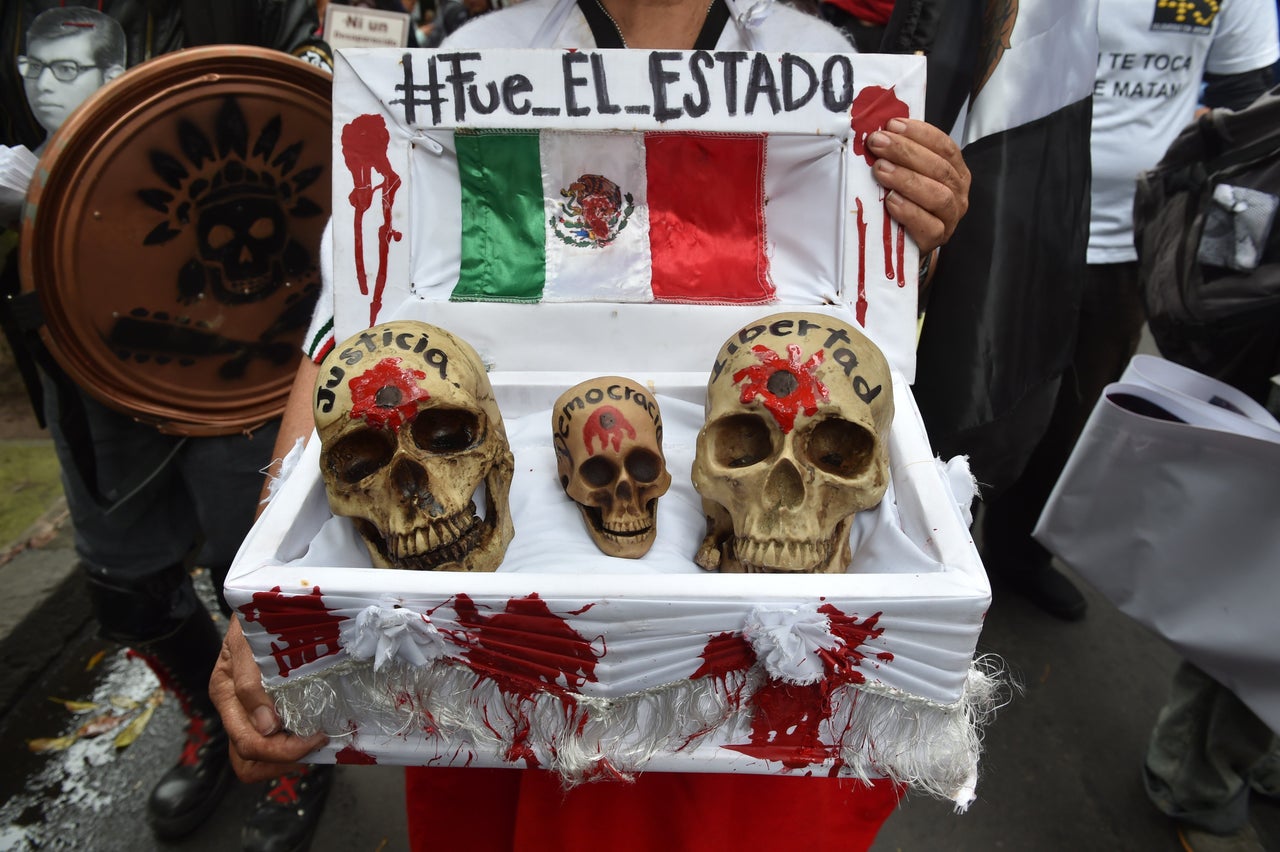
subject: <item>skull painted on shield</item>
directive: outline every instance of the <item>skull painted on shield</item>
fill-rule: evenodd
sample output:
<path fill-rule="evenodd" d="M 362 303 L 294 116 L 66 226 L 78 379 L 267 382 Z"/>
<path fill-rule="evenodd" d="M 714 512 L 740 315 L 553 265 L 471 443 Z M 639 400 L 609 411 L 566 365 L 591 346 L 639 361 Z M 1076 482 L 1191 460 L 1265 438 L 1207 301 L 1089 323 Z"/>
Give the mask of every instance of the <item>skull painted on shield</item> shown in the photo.
<path fill-rule="evenodd" d="M 671 481 L 662 450 L 662 420 L 654 395 L 629 379 L 610 376 L 587 380 L 562 393 L 552 409 L 552 426 L 560 481 L 569 497 L 577 504 L 592 540 L 606 555 L 637 559 L 648 552 L 656 538 L 656 501 L 668 491 Z"/>
<path fill-rule="evenodd" d="M 514 534 L 508 501 L 514 465 L 504 425 L 481 360 L 471 346 L 443 329 L 420 322 L 398 321 L 375 326 L 340 343 L 322 362 L 314 396 L 314 416 L 322 446 L 320 463 L 331 509 L 335 515 L 351 517 L 376 566 L 420 570 L 496 571 Z"/>
<path fill-rule="evenodd" d="M 708 532 L 694 560 L 704 569 L 734 572 L 841 573 L 853 562 L 848 536 L 854 515 L 879 504 L 889 483 L 887 438 L 894 414 L 892 382 L 884 355 L 855 326 L 821 314 L 787 313 L 766 317 L 734 334 L 720 349 L 708 383 L 706 421 L 698 437 L 692 475 L 707 516 Z"/>

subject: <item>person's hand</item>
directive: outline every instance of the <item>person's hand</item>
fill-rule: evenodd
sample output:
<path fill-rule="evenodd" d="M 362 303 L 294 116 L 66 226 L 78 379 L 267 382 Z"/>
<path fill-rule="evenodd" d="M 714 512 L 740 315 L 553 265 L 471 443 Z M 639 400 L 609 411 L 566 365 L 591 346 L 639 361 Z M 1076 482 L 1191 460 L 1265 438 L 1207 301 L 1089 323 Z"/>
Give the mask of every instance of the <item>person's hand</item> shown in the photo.
<path fill-rule="evenodd" d="M 221 652 L 210 681 L 209 694 L 220 714 L 229 737 L 232 766 L 239 778 L 247 783 L 270 779 L 296 768 L 297 761 L 328 742 L 328 735 L 321 733 L 305 738 L 284 731 L 271 701 L 262 685 L 260 672 L 244 635 L 238 618 L 232 618 Z"/>
<path fill-rule="evenodd" d="M 943 131 L 920 120 L 894 118 L 884 128 L 868 136 L 867 145 L 877 158 L 873 166 L 874 177 L 888 192 L 886 202 L 890 217 L 900 224 L 918 245 L 922 256 L 946 242 L 967 210 L 971 177 L 958 145 Z"/>

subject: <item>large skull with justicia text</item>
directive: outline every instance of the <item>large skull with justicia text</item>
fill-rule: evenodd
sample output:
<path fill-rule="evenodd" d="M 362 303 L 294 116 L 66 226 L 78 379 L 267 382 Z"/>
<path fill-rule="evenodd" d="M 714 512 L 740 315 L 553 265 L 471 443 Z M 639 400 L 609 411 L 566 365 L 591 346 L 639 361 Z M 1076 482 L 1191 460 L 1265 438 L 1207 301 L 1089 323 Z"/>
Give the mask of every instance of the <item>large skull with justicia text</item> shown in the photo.
<path fill-rule="evenodd" d="M 704 569 L 734 572 L 837 573 L 847 571 L 853 561 L 848 534 L 855 514 L 879 505 L 889 482 L 887 438 L 894 414 L 891 376 L 881 351 L 853 325 L 822 314 L 788 313 L 766 317 L 738 331 L 720 348 L 707 386 L 706 421 L 698 436 L 692 475 L 707 517 L 708 532 L 694 560 Z"/>
<path fill-rule="evenodd" d="M 630 379 L 614 376 L 589 379 L 563 392 L 552 409 L 553 440 L 561 485 L 578 507 L 590 537 L 605 555 L 637 559 L 647 553 L 656 539 L 658 499 L 667 492 L 671 482 L 662 449 L 662 419 L 654 395 Z"/>
<path fill-rule="evenodd" d="M 351 517 L 376 566 L 417 570 L 496 571 L 514 534 L 508 503 L 514 464 L 504 425 L 482 362 L 470 345 L 444 330 L 422 322 L 398 321 L 377 325 L 342 342 L 321 363 L 314 396 L 314 417 L 322 446 L 320 465 L 331 509 L 335 515 Z"/>

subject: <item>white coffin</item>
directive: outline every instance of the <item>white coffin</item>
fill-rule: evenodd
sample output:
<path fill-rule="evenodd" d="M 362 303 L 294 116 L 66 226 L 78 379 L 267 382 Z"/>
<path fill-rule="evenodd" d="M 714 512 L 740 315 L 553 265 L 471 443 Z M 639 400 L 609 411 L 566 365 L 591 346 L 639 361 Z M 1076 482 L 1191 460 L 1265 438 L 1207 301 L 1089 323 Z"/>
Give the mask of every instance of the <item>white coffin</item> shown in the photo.
<path fill-rule="evenodd" d="M 842 575 L 724 575 L 703 573 L 691 560 L 704 534 L 704 516 L 689 477 L 709 369 L 723 340 L 766 315 L 787 310 L 821 311 L 853 322 L 854 310 L 837 280 L 831 305 L 797 302 L 750 306 L 586 303 L 486 304 L 442 302 L 431 288 L 407 288 L 377 319 L 419 319 L 444 327 L 473 344 L 489 368 L 516 462 L 510 502 L 516 534 L 496 574 L 460 574 L 373 569 L 348 519 L 331 517 L 318 468 L 319 444 L 314 436 L 244 543 L 224 587 L 288 726 L 301 734 L 324 729 L 333 739 L 313 760 L 427 765 L 544 767 L 575 781 L 648 770 L 886 776 L 963 803 L 971 799 L 977 761 L 977 725 L 995 682 L 972 658 L 991 593 L 966 523 L 973 487 L 962 459 L 946 467 L 934 457 L 903 372 L 912 361 L 868 327 L 894 363 L 895 420 L 890 437 L 891 486 L 880 508 L 859 515 L 852 532 L 853 567 Z M 659 502 L 657 542 L 642 560 L 616 559 L 599 553 L 559 484 L 551 441 L 551 406 L 561 391 L 586 378 L 622 374 L 650 387 L 661 407 L 672 488 Z M 335 168 L 334 269 L 340 313 L 354 264 L 350 213 Z M 340 67 L 335 83 L 335 126 L 363 108 L 369 88 Z M 890 337 L 900 336 L 903 310 L 914 314 L 914 298 L 908 307 L 881 308 Z M 415 268 L 414 253 L 392 244 L 392 275 Z M 909 102 L 919 102 L 921 80 L 904 84 Z M 883 287 L 891 299 L 902 299 L 894 282 Z M 368 310 L 367 298 L 346 316 Z M 360 51 L 362 63 L 379 52 Z"/>

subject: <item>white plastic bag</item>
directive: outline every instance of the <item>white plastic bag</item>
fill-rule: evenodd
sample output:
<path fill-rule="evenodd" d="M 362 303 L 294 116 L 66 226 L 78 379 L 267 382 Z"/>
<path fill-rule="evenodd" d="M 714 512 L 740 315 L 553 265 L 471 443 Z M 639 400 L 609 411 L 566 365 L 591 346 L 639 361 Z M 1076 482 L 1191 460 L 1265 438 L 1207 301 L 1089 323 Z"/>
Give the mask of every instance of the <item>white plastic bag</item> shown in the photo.
<path fill-rule="evenodd" d="M 1274 729 L 1280 731 L 1280 486 L 1280 425 L 1267 411 L 1232 387 L 1153 356 L 1136 356 L 1120 382 L 1109 385 L 1096 406 L 1040 518 L 1033 536 L 1128 615 L 1169 641 L 1178 652 L 1231 689 Z"/>

